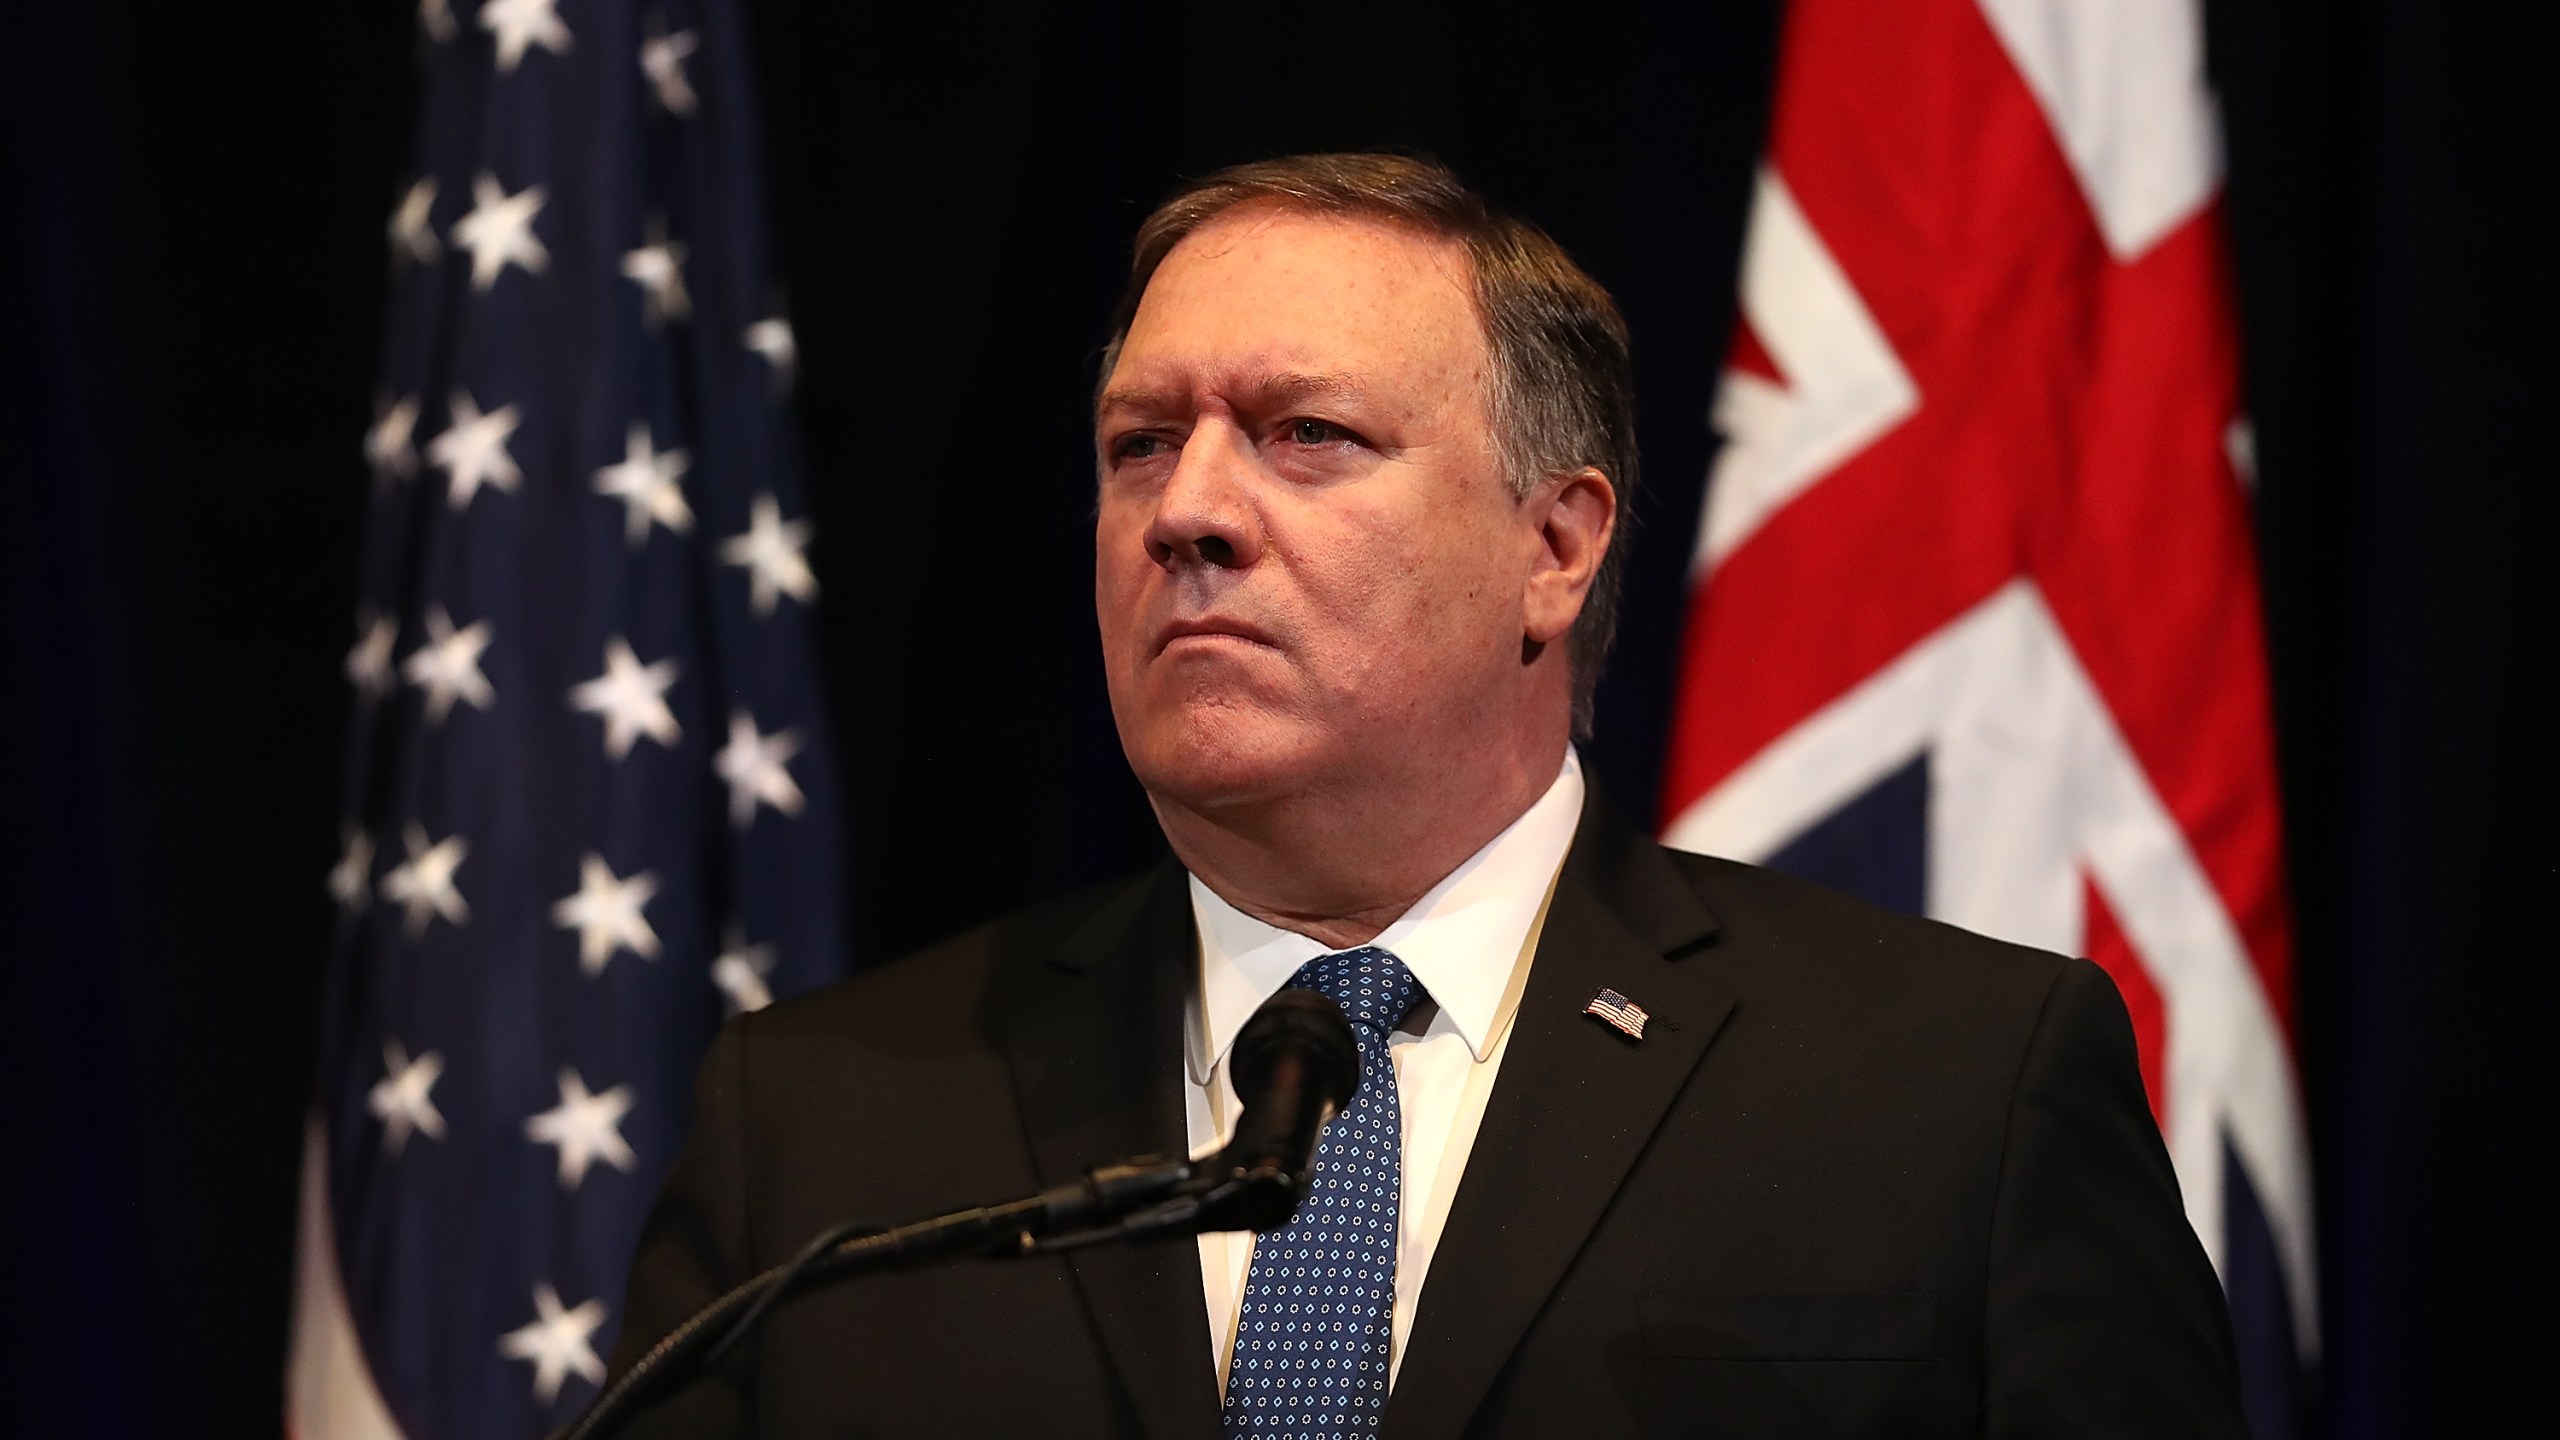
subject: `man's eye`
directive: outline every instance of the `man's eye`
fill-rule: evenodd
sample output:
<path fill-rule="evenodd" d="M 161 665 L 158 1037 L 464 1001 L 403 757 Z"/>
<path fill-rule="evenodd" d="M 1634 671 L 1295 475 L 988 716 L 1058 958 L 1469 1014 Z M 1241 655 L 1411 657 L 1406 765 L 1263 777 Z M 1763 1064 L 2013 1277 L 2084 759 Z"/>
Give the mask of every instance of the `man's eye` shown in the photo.
<path fill-rule="evenodd" d="M 1290 437 L 1297 445 L 1318 446 L 1349 438 L 1344 431 L 1326 422 L 1312 419 L 1300 419 L 1291 423 L 1289 430 Z"/>
<path fill-rule="evenodd" d="M 1123 437 L 1112 447 L 1115 458 L 1125 461 L 1151 458 L 1162 453 L 1165 447 L 1162 437 L 1150 434 L 1141 433 Z"/>

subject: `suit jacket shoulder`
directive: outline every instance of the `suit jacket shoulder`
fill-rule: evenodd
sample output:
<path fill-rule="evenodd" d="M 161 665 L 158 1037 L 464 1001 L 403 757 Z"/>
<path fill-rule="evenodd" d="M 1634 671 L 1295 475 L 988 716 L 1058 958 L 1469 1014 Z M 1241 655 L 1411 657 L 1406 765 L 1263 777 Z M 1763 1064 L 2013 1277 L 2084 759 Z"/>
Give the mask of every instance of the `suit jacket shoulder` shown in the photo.
<path fill-rule="evenodd" d="M 1010 999 L 1021 995 L 1028 971 L 1069 944 L 1083 928 L 1141 908 L 1181 881 L 1178 868 L 1163 864 L 1038 901 L 837 982 L 734 1018 L 730 1026 L 759 1045 L 809 1040 L 879 1044 L 905 1055 L 938 1043 L 959 1046 L 982 1041 Z"/>
<path fill-rule="evenodd" d="M 2148 1110 L 2121 1001 L 2096 966 L 1885 911 L 1770 871 L 1660 848 L 1594 803 L 1559 885 L 1497 1085 L 1434 1263 L 1386 1421 L 1389 1440 L 1558 1434 L 2240 1435 L 2222 1305 Z M 1641 1041 L 1622 1036 L 1580 1012 L 1603 985 L 1652 1012 Z M 1499 1264 L 1442 1269 L 1454 1255 L 1501 1256 Z"/>
<path fill-rule="evenodd" d="M 1785 947 L 1792 964 L 1820 967 L 1837 979 L 1854 978 L 1897 986 L 1916 976 L 1939 986 L 1951 985 L 1974 1001 L 2023 990 L 2042 992 L 2071 961 L 2067 956 L 1999 940 L 1932 919 L 1908 915 L 1785 873 L 1716 856 L 1656 847 L 1728 929 Z"/>

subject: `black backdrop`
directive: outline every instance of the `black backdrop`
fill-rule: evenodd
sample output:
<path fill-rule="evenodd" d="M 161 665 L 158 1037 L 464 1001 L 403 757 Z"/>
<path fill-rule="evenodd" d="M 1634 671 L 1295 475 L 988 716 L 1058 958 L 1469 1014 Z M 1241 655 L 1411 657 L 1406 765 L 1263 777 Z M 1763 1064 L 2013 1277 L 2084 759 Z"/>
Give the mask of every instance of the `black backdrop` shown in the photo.
<path fill-rule="evenodd" d="M 25 1435 L 272 1434 L 278 1413 L 296 1161 L 335 834 L 336 751 L 386 216 L 409 119 L 406 9 L 309 2 L 232 9 L 130 1 L 12 9 L 0 49 L 0 558 L 6 579 L 6 994 L 0 1081 L 11 1125 L 5 1279 L 31 1360 L 0 1393 L 0 1430 Z M 1100 325 L 1145 204 L 1174 177 L 1262 153 L 1379 144 L 1426 148 L 1550 228 L 1622 299 L 1636 333 L 1648 478 L 1625 637 L 1591 754 L 1623 806 L 1651 814 L 1681 581 L 1776 17 L 1774 2 L 1521 4 L 1402 0 L 1270 10 L 1117 0 L 991 16 L 968 8 L 771 0 L 757 7 L 783 264 L 801 337 L 827 657 L 858 861 L 848 892 L 865 954 L 890 955 L 1032 895 L 1135 863 L 1159 844 L 1109 733 L 1090 625 L 1084 404 Z M 2548 1249 L 2525 1167 L 2553 1130 L 2529 1083 L 2556 949 L 2536 924 L 2552 899 L 2548 549 L 2532 499 L 2547 482 L 2528 409 L 2548 397 L 2549 243 L 2519 212 L 2548 183 L 2544 79 L 2523 38 L 2419 0 L 2212 0 L 2208 40 L 2225 99 L 2295 896 L 2302 930 L 2302 1045 L 2319 1171 L 2329 1372 L 2321 1432 L 2346 1437 L 2482 1434 L 2548 1411 L 2532 1381 Z"/>

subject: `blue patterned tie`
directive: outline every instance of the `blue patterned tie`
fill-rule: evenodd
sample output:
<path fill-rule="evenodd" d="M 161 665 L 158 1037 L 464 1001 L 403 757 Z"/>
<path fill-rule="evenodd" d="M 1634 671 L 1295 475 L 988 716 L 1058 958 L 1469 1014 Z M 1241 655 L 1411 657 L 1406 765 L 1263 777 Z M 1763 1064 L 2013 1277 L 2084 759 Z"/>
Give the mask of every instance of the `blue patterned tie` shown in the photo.
<path fill-rule="evenodd" d="M 1400 1178 L 1400 1106 L 1386 1039 L 1418 999 L 1419 986 L 1403 962 L 1385 949 L 1366 947 L 1317 957 L 1301 968 L 1285 987 L 1312 990 L 1336 1001 L 1351 1021 L 1361 1056 L 1362 1080 L 1352 1102 L 1322 1131 L 1309 1192 L 1290 1224 L 1257 1240 L 1240 1314 L 1224 1409 L 1225 1436 L 1320 1440 L 1377 1434 L 1388 1393 Z"/>

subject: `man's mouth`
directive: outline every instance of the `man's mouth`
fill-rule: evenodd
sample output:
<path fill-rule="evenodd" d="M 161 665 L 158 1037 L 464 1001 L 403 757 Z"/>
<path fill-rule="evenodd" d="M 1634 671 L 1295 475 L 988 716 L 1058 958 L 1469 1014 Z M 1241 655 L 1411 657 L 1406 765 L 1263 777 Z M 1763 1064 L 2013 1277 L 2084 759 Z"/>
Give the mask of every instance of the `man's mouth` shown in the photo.
<path fill-rule="evenodd" d="M 1239 642 L 1268 647 L 1275 646 L 1269 635 L 1258 627 L 1244 621 L 1218 617 L 1201 617 L 1170 622 L 1159 631 L 1154 649 L 1159 656 L 1178 645 L 1193 644 L 1210 645 Z"/>

